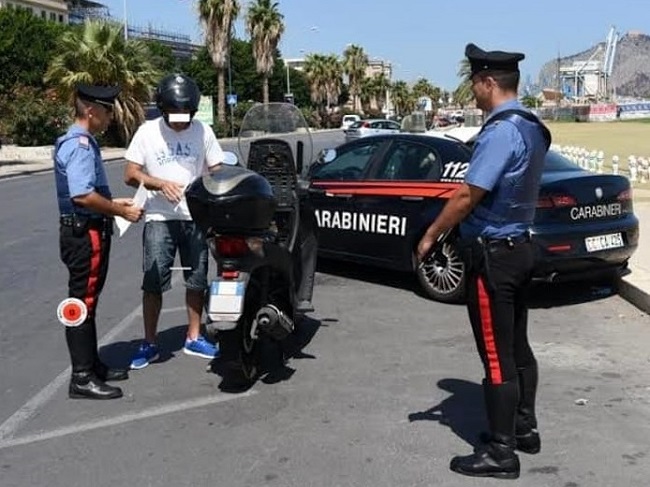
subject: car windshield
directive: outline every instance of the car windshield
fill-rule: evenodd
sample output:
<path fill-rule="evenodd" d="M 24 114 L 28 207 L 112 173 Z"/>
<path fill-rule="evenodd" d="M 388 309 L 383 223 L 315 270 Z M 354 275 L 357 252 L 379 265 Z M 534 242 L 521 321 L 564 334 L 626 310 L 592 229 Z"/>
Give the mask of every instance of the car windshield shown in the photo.
<path fill-rule="evenodd" d="M 545 159 L 545 171 L 575 171 L 579 169 L 579 166 L 572 162 L 568 159 L 558 153 L 553 151 L 549 151 Z"/>

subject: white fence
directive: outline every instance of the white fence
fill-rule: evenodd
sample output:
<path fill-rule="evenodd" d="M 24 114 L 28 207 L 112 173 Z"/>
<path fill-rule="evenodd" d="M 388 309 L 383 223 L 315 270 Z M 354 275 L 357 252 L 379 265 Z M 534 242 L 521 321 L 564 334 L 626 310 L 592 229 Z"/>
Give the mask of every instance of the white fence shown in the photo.
<path fill-rule="evenodd" d="M 582 168 L 589 171 L 599 174 L 604 174 L 625 175 L 631 182 L 650 183 L 650 158 L 628 155 L 625 166 L 621 167 L 621 161 L 618 155 L 611 155 L 611 164 L 605 164 L 606 156 L 603 150 L 597 151 L 575 146 L 561 146 L 554 143 L 550 149 L 558 152 Z"/>

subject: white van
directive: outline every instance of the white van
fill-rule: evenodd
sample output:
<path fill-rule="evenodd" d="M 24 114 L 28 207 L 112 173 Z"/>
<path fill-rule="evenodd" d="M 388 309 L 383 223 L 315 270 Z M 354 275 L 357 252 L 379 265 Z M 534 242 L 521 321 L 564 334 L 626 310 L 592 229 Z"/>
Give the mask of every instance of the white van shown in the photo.
<path fill-rule="evenodd" d="M 348 128 L 353 124 L 361 120 L 361 117 L 358 115 L 344 115 L 342 119 L 342 124 L 340 128 L 344 130 Z"/>

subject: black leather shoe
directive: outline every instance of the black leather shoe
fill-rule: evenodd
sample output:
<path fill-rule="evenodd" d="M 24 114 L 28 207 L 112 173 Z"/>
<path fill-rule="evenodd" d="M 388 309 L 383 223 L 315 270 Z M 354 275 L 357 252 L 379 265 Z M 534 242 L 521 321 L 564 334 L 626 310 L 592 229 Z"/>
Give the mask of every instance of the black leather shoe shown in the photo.
<path fill-rule="evenodd" d="M 101 380 L 105 382 L 110 381 L 122 381 L 128 379 L 128 370 L 124 369 L 110 368 L 102 362 L 95 365 L 94 371 L 97 377 Z"/>
<path fill-rule="evenodd" d="M 541 450 L 541 439 L 537 430 L 531 430 L 530 432 L 522 435 L 518 434 L 515 435 L 516 445 L 516 450 L 529 454 L 538 454 Z M 490 434 L 486 432 L 482 432 L 479 438 L 482 443 L 488 443 L 492 440 Z"/>
<path fill-rule="evenodd" d="M 524 435 L 515 434 L 516 445 L 516 449 L 528 454 L 536 454 L 540 452 L 541 448 L 541 439 L 539 434 L 537 430 L 532 430 Z"/>
<path fill-rule="evenodd" d="M 491 477 L 503 479 L 515 479 L 519 477 L 520 473 L 520 464 L 517 455 L 508 448 L 494 447 L 492 443 L 482 448 L 476 450 L 472 455 L 455 457 L 451 460 L 450 469 L 455 472 L 463 475 L 477 477 Z"/>
<path fill-rule="evenodd" d="M 120 388 L 108 385 L 96 377 L 93 373 L 81 372 L 79 373 L 73 373 L 70 383 L 69 390 L 69 397 L 75 399 L 100 399 L 98 400 L 120 398 L 123 394 Z"/>

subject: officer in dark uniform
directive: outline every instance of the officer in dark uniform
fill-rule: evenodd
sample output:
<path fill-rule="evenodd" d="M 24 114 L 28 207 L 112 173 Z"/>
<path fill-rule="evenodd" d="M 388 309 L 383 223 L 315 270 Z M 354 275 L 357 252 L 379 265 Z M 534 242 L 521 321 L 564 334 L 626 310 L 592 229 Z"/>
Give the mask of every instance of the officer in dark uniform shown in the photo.
<path fill-rule="evenodd" d="M 535 413 L 535 397 L 537 386 L 537 364 L 527 338 L 527 318 L 526 289 L 530 282 L 533 266 L 533 251 L 528 232 L 533 221 L 545 156 L 551 142 L 550 133 L 538 119 L 518 102 L 517 95 L 520 74 L 518 63 L 525 58 L 523 54 L 498 51 L 486 52 L 470 43 L 464 51 L 471 64 L 472 90 L 479 108 L 485 112 L 486 120 L 476 140 L 465 181 L 449 201 L 439 216 L 429 227 L 418 246 L 418 259 L 427 259 L 438 246 L 439 238 L 460 224 L 460 246 L 467 272 L 467 306 L 479 354 L 485 368 L 484 393 L 490 433 L 482 437 L 484 444 L 471 455 L 452 459 L 450 469 L 465 475 L 518 478 L 521 465 L 514 449 L 535 454 L 541 449 Z"/>
<path fill-rule="evenodd" d="M 122 397 L 121 388 L 108 385 L 105 381 L 127 379 L 127 372 L 123 370 L 109 369 L 98 357 L 95 317 L 98 297 L 104 285 L 108 268 L 113 218 L 118 215 L 132 222 L 139 221 L 143 211 L 133 206 L 130 199 L 112 199 L 99 146 L 93 134 L 104 132 L 111 122 L 114 102 L 120 91 L 118 87 L 79 85 L 76 90 L 74 104 L 75 122 L 64 135 L 57 139 L 53 154 L 58 205 L 60 213 L 60 256 L 69 271 L 69 297 L 81 300 L 87 311 L 87 319 L 78 326 L 66 326 L 66 339 L 72 363 L 72 373 L 68 395 L 73 398 L 107 399 Z"/>

